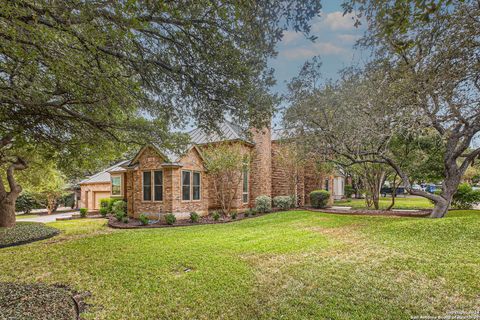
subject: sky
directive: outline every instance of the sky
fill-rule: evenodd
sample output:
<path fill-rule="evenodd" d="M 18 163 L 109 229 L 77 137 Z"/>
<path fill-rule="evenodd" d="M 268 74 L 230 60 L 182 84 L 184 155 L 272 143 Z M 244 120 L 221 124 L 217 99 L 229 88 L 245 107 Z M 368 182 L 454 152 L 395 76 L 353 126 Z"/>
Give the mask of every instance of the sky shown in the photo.
<path fill-rule="evenodd" d="M 337 79 L 340 70 L 351 65 L 364 62 L 368 57 L 365 52 L 354 49 L 354 44 L 363 34 L 365 30 L 364 26 L 355 27 L 352 15 L 343 15 L 343 11 L 341 7 L 342 0 L 329 0 L 322 3 L 323 6 L 321 15 L 312 21 L 312 25 L 311 34 L 319 37 L 313 42 L 307 39 L 303 34 L 292 31 L 285 31 L 282 41 L 278 44 L 277 48 L 278 54 L 276 58 L 269 61 L 269 66 L 275 68 L 275 77 L 277 82 L 272 91 L 280 94 L 285 93 L 286 87 L 286 83 L 293 77 L 297 75 L 305 61 L 315 56 L 320 56 L 323 63 L 321 71 L 323 79 Z M 278 113 L 274 119 L 274 123 L 280 122 Z"/>

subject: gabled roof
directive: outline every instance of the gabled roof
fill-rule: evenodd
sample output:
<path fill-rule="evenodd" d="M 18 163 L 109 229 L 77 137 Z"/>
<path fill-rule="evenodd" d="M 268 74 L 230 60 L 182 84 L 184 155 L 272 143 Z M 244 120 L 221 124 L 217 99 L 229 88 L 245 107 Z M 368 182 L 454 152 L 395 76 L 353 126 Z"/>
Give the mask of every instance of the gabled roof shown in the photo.
<path fill-rule="evenodd" d="M 163 157 L 164 161 L 163 165 L 176 165 L 181 166 L 180 161 L 183 156 L 187 154 L 190 150 L 195 149 L 199 154 L 201 158 L 202 156 L 201 152 L 196 145 L 189 144 L 185 150 L 181 152 L 173 152 L 169 150 L 163 149 L 155 144 L 149 144 L 140 149 L 139 151 L 133 159 L 123 166 L 124 167 L 130 166 L 134 166 L 136 162 L 145 149 L 149 147 L 153 148 L 157 152 Z"/>
<path fill-rule="evenodd" d="M 112 166 L 87 178 L 79 182 L 79 184 L 96 183 L 105 183 L 110 182 L 111 179 L 110 172 L 120 171 L 121 167 L 129 162 L 129 160 L 125 160 L 120 162 L 119 162 Z"/>
<path fill-rule="evenodd" d="M 190 137 L 192 144 L 205 144 L 223 141 L 227 141 L 238 140 L 246 142 L 252 145 L 252 143 L 243 129 L 239 126 L 235 124 L 228 121 L 226 121 L 218 125 L 219 132 L 208 132 L 200 128 L 197 128 L 189 132 Z"/>

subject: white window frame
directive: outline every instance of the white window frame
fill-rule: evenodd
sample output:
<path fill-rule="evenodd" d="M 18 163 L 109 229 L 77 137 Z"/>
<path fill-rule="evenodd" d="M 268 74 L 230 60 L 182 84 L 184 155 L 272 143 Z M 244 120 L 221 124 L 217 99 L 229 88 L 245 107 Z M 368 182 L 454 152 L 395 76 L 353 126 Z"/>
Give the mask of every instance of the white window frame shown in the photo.
<path fill-rule="evenodd" d="M 123 196 L 123 179 L 122 175 L 111 175 L 111 196 L 117 196 L 115 197 L 122 196 Z M 113 180 L 117 178 L 121 179 L 120 180 L 120 193 L 118 194 L 114 194 L 113 191 L 114 186 L 113 181 Z"/>

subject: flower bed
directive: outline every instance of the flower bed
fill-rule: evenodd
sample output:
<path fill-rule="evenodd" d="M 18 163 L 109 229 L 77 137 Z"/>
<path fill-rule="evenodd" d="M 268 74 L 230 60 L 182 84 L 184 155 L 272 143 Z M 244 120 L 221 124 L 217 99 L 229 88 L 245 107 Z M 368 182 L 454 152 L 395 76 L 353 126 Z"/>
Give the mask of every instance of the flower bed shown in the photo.
<path fill-rule="evenodd" d="M 77 319 L 85 306 L 82 301 L 82 295 L 73 292 L 65 286 L 56 285 L 36 284 L 12 283 L 14 282 L 0 283 L 0 319 L 42 319 L 65 320 Z"/>
<path fill-rule="evenodd" d="M 47 226 L 43 223 L 29 222 L 17 222 L 15 227 L 9 228 L 0 228 L 0 248 L 19 245 L 46 239 L 54 236 L 59 234 L 59 230 L 55 228 Z"/>
<path fill-rule="evenodd" d="M 172 225 L 167 224 L 164 220 L 146 225 L 142 225 L 140 221 L 137 219 L 130 218 L 127 224 L 118 220 L 114 217 L 110 217 L 109 220 L 108 225 L 113 228 L 124 229 L 147 228 L 159 228 L 172 227 L 189 226 L 211 224 L 215 224 L 228 223 L 257 217 L 262 216 L 269 213 L 258 213 L 254 215 L 251 214 L 247 216 L 243 213 L 238 213 L 236 219 L 232 219 L 231 217 L 225 217 L 221 216 L 219 220 L 215 221 L 211 216 L 205 216 L 199 218 L 198 222 L 192 222 L 186 219 L 184 220 L 178 220 Z M 272 210 L 272 212 L 283 211 L 281 210 Z"/>

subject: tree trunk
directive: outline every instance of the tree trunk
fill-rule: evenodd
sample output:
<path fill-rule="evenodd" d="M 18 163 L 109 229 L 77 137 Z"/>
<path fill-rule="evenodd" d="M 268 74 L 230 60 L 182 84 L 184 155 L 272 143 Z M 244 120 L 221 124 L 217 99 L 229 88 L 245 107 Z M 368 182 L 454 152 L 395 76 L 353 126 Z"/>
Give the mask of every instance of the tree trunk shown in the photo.
<path fill-rule="evenodd" d="M 430 216 L 432 218 L 443 218 L 446 214 L 448 211 L 450 202 L 446 200 L 442 200 L 444 201 L 437 201 L 435 204 L 434 208 L 431 213 Z"/>
<path fill-rule="evenodd" d="M 7 228 L 14 227 L 16 223 L 15 208 L 15 202 L 17 197 L 11 194 L 7 196 L 3 198 L 4 199 L 0 201 L 0 227 L 5 227 Z"/>

